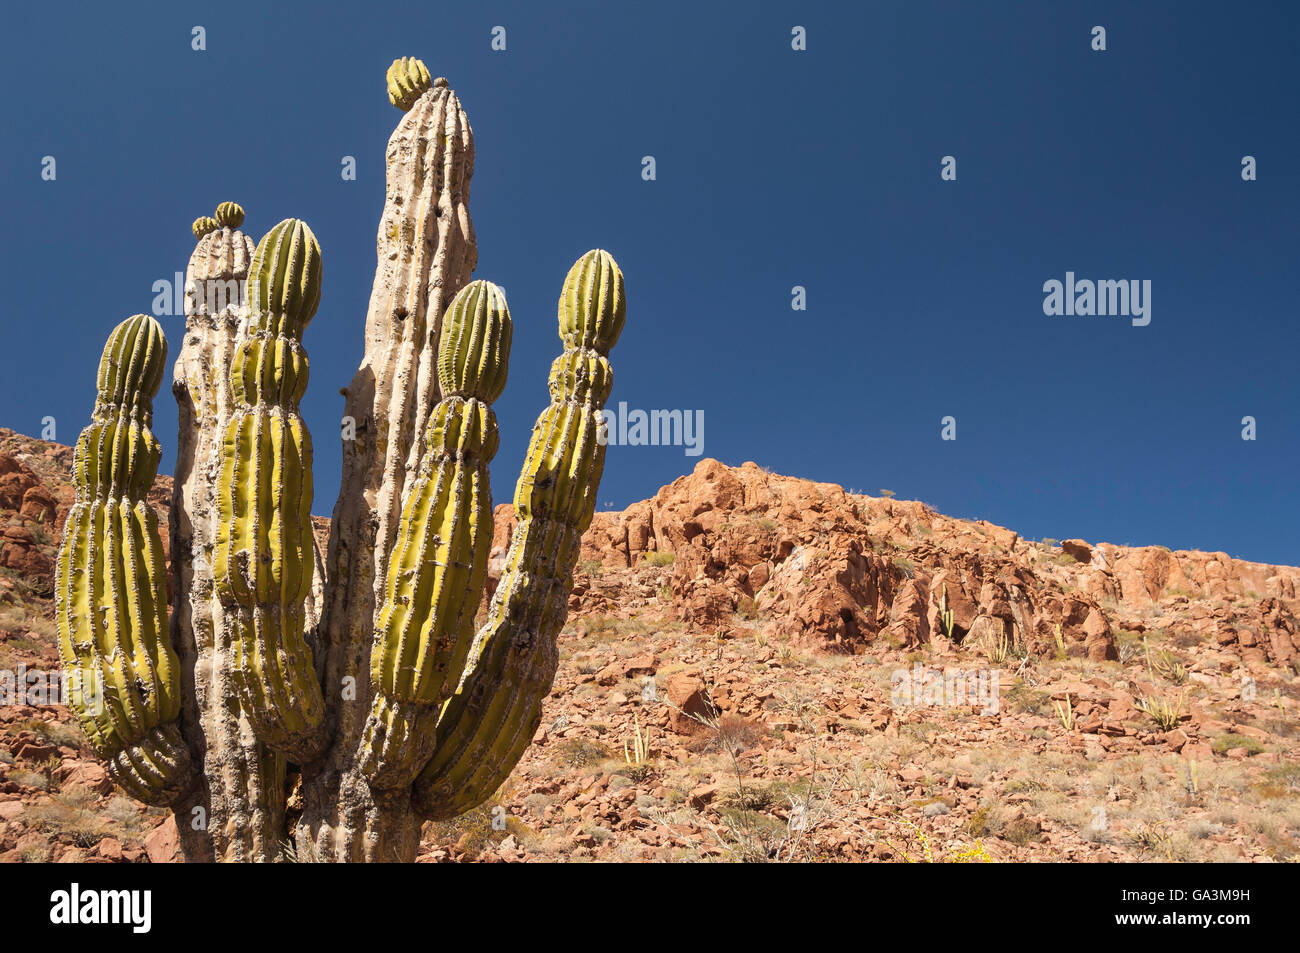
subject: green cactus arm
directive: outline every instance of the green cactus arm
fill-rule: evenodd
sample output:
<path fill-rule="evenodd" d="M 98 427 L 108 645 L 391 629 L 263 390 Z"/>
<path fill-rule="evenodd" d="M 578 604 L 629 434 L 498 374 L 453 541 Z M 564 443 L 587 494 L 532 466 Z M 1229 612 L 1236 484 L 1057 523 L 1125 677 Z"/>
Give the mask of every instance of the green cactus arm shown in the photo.
<path fill-rule="evenodd" d="M 474 617 L 485 581 L 493 529 L 488 465 L 498 446 L 497 422 L 489 404 L 501 394 L 506 380 L 512 324 L 501 289 L 485 281 L 474 281 L 456 296 L 444 317 L 439 345 L 438 371 L 442 400 L 435 406 L 418 475 L 405 506 L 389 570 L 371 658 L 372 706 L 356 759 L 373 787 L 408 788 L 432 755 L 440 706 L 458 683 L 473 637 Z"/>
<path fill-rule="evenodd" d="M 311 591 L 313 546 L 310 516 L 312 497 L 312 445 L 297 405 L 307 385 L 308 364 L 299 340 L 320 302 L 321 250 L 308 226 L 287 218 L 263 237 L 250 264 L 247 297 L 249 312 L 248 335 L 237 351 L 230 373 L 235 409 L 226 427 L 221 454 L 221 477 L 216 491 L 219 515 L 214 568 L 215 591 L 233 618 L 237 659 L 233 670 L 242 705 L 259 740 L 301 763 L 317 757 L 327 741 L 323 700 L 305 635 L 305 603 Z"/>
<path fill-rule="evenodd" d="M 622 330 L 625 313 L 623 276 L 611 255 L 596 249 L 577 261 L 567 276 L 558 308 L 564 352 L 553 364 L 548 383 L 552 401 L 536 423 L 513 501 L 518 521 L 487 622 L 475 637 L 462 680 L 442 711 L 434 755 L 417 780 L 413 795 L 418 808 L 435 820 L 455 816 L 483 802 L 500 786 L 533 739 L 558 664 L 557 637 L 567 618 L 568 601 L 582 536 L 593 517 L 605 456 L 603 408 L 613 384 L 607 356 Z"/>
<path fill-rule="evenodd" d="M 56 563 L 56 606 L 61 661 L 69 676 L 70 702 L 96 751 L 107 761 L 111 777 L 129 793 L 148 804 L 169 804 L 186 793 L 194 780 L 188 752 L 179 732 L 180 690 L 178 661 L 169 641 L 162 548 L 157 517 L 144 499 L 156 474 L 161 450 L 151 431 L 152 401 L 158 390 L 166 358 L 166 343 L 160 325 L 147 315 L 135 315 L 116 327 L 106 343 L 97 377 L 98 396 L 90 425 L 82 432 L 75 451 L 73 477 L 76 498 L 67 520 Z"/>

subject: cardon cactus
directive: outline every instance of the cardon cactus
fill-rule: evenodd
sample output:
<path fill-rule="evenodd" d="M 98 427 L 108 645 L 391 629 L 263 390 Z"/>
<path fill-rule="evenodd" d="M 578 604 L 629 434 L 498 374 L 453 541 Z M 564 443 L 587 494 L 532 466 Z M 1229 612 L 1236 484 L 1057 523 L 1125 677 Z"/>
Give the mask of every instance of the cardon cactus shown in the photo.
<path fill-rule="evenodd" d="M 156 475 L 161 449 L 152 432 L 152 401 L 162 380 L 167 346 L 159 323 L 146 315 L 135 315 L 116 327 L 107 341 L 99 367 L 93 422 L 82 432 L 75 451 L 73 477 L 76 500 L 68 516 L 56 564 L 56 600 L 61 658 L 69 677 L 73 705 L 94 748 L 107 761 L 111 777 L 133 796 L 152 804 L 169 804 L 193 782 L 188 749 L 181 739 L 179 663 L 167 637 L 167 606 L 162 547 L 157 517 L 145 499 Z"/>
<path fill-rule="evenodd" d="M 622 274 L 607 252 L 589 251 L 569 271 L 558 306 L 563 352 L 551 367 L 550 402 L 535 426 L 514 497 L 517 524 L 485 626 L 474 632 L 494 529 L 488 469 L 500 442 L 492 403 L 505 388 L 513 321 L 500 288 L 470 278 L 478 256 L 467 205 L 474 158 L 473 134 L 456 94 L 415 59 L 405 58 L 388 70 L 389 99 L 405 113 L 388 143 L 387 191 L 361 365 L 345 395 L 343 477 L 330 528 L 327 565 L 319 558 L 312 527 L 312 443 L 298 408 L 308 381 L 302 336 L 321 299 L 322 250 L 303 221 L 285 219 L 254 245 L 239 231 L 244 211 L 228 201 L 192 225 L 197 244 L 187 274 L 187 328 L 172 387 L 182 410 L 171 522 L 174 602 L 168 639 L 164 569 L 156 518 L 145 500 L 161 451 L 148 426 L 167 351 L 158 323 L 139 315 L 118 326 L 105 349 L 94 416 L 77 447 L 77 501 L 69 516 L 58 564 L 60 643 L 79 715 L 117 782 L 143 801 L 173 806 L 189 860 L 276 860 L 287 856 L 336 861 L 412 860 L 422 819 L 453 817 L 487 800 L 506 778 L 533 737 L 552 681 L 582 533 L 591 521 L 604 460 L 601 413 L 613 382 L 607 357 L 623 326 Z M 295 831 L 287 830 L 286 804 L 291 787 L 301 807 Z"/>

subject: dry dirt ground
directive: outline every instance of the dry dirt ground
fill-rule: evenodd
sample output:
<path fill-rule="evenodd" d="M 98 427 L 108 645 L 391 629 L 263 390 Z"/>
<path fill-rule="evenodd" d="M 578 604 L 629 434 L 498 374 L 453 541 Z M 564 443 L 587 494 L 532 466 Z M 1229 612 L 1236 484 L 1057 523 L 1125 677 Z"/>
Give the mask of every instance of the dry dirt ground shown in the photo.
<path fill-rule="evenodd" d="M 999 527 L 940 516 L 923 506 L 705 461 L 692 474 L 625 512 L 598 514 L 579 568 L 557 679 L 534 745 L 493 801 L 454 822 L 426 825 L 420 860 L 444 861 L 1285 861 L 1300 858 L 1300 695 L 1294 569 L 1241 563 L 1225 555 L 1026 541 Z M 169 812 L 144 807 L 115 791 L 67 709 L 48 703 L 0 707 L 0 861 L 165 862 L 176 858 Z M 69 449 L 0 430 L 0 671 L 58 669 L 48 564 L 68 502 Z M 151 499 L 165 516 L 170 483 L 163 477 Z M 509 513 L 500 511 L 498 543 L 509 530 Z"/>

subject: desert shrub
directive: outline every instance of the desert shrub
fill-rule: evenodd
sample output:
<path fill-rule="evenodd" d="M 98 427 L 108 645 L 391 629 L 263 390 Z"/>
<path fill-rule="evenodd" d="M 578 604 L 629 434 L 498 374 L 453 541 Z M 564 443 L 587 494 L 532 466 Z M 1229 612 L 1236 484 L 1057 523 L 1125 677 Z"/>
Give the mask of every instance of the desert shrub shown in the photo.
<path fill-rule="evenodd" d="M 965 832 L 971 837 L 977 839 L 990 836 L 995 836 L 1021 847 L 1041 839 L 1041 828 L 1037 822 L 1022 815 L 1018 816 L 1006 808 L 992 801 L 984 803 L 973 812 L 964 826 Z"/>
<path fill-rule="evenodd" d="M 467 858 L 472 860 L 493 849 L 508 836 L 513 835 L 518 843 L 525 843 L 535 838 L 534 832 L 520 819 L 505 812 L 504 807 L 497 802 L 491 801 L 455 818 L 440 822 L 432 822 L 425 827 L 423 834 L 439 843 L 454 845 L 464 852 Z M 493 819 L 504 816 L 504 829 L 493 828 Z"/>
<path fill-rule="evenodd" d="M 92 792 L 81 790 L 71 790 L 53 795 L 49 800 L 33 806 L 25 812 L 25 819 L 29 825 L 58 837 L 68 837 L 76 847 L 92 847 L 111 833 L 110 827 L 96 814 L 97 798 Z"/>
<path fill-rule="evenodd" d="M 1255 738 L 1241 735 L 1231 732 L 1227 732 L 1212 739 L 1211 748 L 1217 754 L 1224 754 L 1231 749 L 1244 748 L 1249 756 L 1256 756 L 1265 750 L 1264 744 Z"/>
<path fill-rule="evenodd" d="M 556 762 L 573 768 L 586 768 L 600 763 L 613 757 L 614 751 L 599 742 L 578 738 L 569 738 L 560 742 L 553 757 Z"/>
<path fill-rule="evenodd" d="M 28 844 L 21 849 L 19 856 L 20 863 L 43 863 L 47 861 L 49 856 L 49 849 L 48 845 L 38 844 Z"/>
<path fill-rule="evenodd" d="M 1004 695 L 1005 700 L 1015 711 L 1047 717 L 1053 713 L 1052 702 L 1050 693 L 1032 688 L 1021 683 L 1016 683 Z"/>
<path fill-rule="evenodd" d="M 27 769 L 18 769 L 9 772 L 8 779 L 22 788 L 44 791 L 50 788 L 50 780 L 45 774 Z"/>
<path fill-rule="evenodd" d="M 595 614 L 581 619 L 584 635 L 597 635 L 605 633 L 612 634 L 617 631 L 619 620 L 603 614 Z"/>
<path fill-rule="evenodd" d="M 767 729 L 758 723 L 739 716 L 726 714 L 715 718 L 705 718 L 704 723 L 711 731 L 702 732 L 686 742 L 687 749 L 697 753 L 704 753 L 722 751 L 736 754 L 754 747 L 767 736 Z"/>
<path fill-rule="evenodd" d="M 1012 819 L 1006 823 L 1000 835 L 1005 840 L 1018 846 L 1024 846 L 1029 843 L 1041 840 L 1041 830 L 1038 823 L 1028 818 L 1021 817 Z"/>
<path fill-rule="evenodd" d="M 79 749 L 87 742 L 84 733 L 76 723 L 37 719 L 33 718 L 13 723 L 10 730 L 16 732 L 29 731 L 40 738 L 57 746 L 65 746 Z"/>

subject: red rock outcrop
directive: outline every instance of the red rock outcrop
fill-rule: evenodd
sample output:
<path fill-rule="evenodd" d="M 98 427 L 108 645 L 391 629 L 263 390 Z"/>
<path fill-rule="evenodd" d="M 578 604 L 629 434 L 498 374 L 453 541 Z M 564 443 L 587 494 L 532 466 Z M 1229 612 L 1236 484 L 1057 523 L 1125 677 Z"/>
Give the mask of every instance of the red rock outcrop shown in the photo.
<path fill-rule="evenodd" d="M 750 462 L 736 468 L 705 458 L 690 473 L 622 512 L 597 513 L 584 540 L 582 562 L 616 570 L 671 561 L 672 614 L 689 624 L 722 632 L 755 627 L 820 647 L 860 653 L 881 638 L 894 647 L 927 644 L 941 651 L 998 638 L 1037 655 L 1055 654 L 1062 645 L 1068 653 L 1103 661 L 1117 657 L 1116 630 L 1142 624 L 1133 619 L 1179 597 L 1216 601 L 1243 599 L 1258 603 L 1255 613 L 1227 612 L 1218 622 L 1248 654 L 1267 662 L 1289 664 L 1299 650 L 1294 641 L 1298 569 L 1238 561 L 1222 553 L 1172 552 L 1159 547 L 1129 548 L 1071 539 L 1057 547 L 1023 540 L 1015 532 L 989 523 L 946 518 L 920 503 L 848 493 L 840 486 L 775 475 Z M 496 549 L 504 553 L 512 522 L 508 505 L 498 508 Z M 580 584 L 573 605 L 588 608 L 589 593 Z M 942 606 L 952 611 L 952 638 L 944 630 Z"/>

